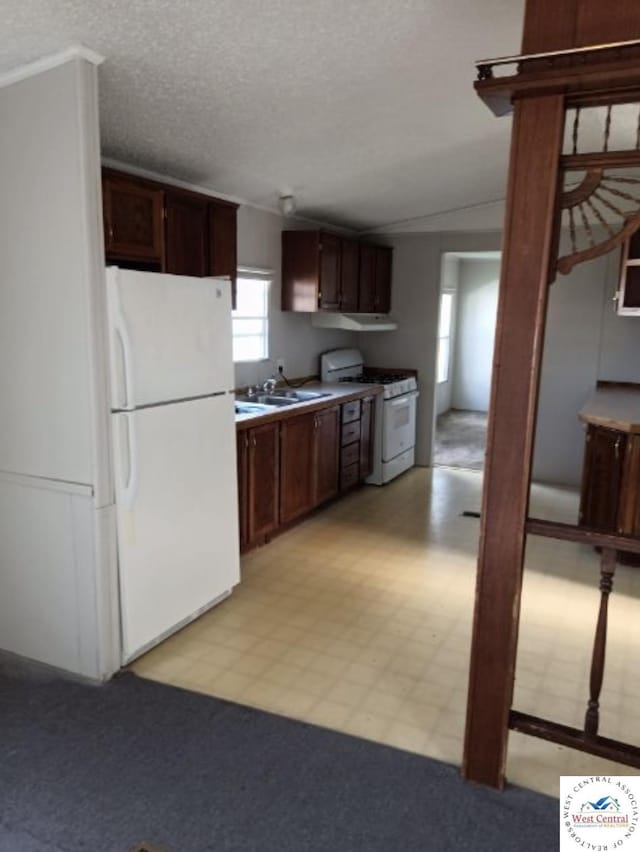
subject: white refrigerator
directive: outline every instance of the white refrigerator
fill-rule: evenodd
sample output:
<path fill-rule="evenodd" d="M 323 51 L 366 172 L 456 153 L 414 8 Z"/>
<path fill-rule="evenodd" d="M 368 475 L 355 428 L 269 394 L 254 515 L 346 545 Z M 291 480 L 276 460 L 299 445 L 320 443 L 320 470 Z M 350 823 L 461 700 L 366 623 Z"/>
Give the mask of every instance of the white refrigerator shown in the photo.
<path fill-rule="evenodd" d="M 107 276 L 110 370 L 110 404 L 112 431 L 122 663 L 127 663 L 227 596 L 240 579 L 239 558 L 230 284 L 228 279 L 204 279 L 108 268 Z"/>

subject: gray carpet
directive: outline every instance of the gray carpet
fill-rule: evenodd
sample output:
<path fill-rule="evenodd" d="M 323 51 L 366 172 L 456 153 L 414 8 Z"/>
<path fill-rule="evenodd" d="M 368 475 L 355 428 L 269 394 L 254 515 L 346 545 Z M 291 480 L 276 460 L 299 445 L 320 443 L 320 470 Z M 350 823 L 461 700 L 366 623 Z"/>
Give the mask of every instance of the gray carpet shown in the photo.
<path fill-rule="evenodd" d="M 432 760 L 251 709 L 144 680 L 127 673 L 101 688 L 66 681 L 0 675 L 0 851 L 18 852 L 126 852 L 145 840 L 168 852 L 314 852 L 426 852 L 472 852 L 547 852 L 557 848 L 557 800 L 513 787 L 502 793 L 463 783 L 456 768 Z"/>
<path fill-rule="evenodd" d="M 487 427 L 487 413 L 452 409 L 437 417 L 434 447 L 433 463 L 437 465 L 477 470 L 483 470 Z"/>

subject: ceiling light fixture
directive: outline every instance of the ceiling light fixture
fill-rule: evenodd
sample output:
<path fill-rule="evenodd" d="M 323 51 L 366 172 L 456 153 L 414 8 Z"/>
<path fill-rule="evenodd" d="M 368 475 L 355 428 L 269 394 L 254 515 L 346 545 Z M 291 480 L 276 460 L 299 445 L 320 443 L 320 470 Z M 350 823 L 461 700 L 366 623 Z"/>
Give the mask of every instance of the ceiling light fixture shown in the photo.
<path fill-rule="evenodd" d="M 289 194 L 280 196 L 279 201 L 279 206 L 283 216 L 290 217 L 294 215 L 296 211 L 296 202 L 295 197 L 291 194 Z"/>

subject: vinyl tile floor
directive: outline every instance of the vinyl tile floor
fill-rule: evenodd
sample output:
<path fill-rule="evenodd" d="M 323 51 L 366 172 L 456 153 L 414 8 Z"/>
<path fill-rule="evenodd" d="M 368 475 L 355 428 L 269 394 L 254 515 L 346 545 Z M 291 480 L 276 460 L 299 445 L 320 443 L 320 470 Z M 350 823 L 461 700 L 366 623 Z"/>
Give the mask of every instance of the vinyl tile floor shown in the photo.
<path fill-rule="evenodd" d="M 363 487 L 242 559 L 242 582 L 229 598 L 131 665 L 140 676 L 210 694 L 460 765 L 462 755 L 479 522 L 460 513 L 480 508 L 482 474 L 472 471 L 415 468 L 383 488 Z M 599 603 L 597 554 L 583 546 L 531 537 L 527 544 L 514 708 L 581 728 L 586 707 L 592 644 Z M 605 681 L 601 704 L 601 734 L 638 745 L 640 740 L 640 570 L 619 565 L 611 598 Z M 558 796 L 559 774 L 631 774 L 631 769 L 513 732 L 509 739 L 507 781 Z M 532 488 L 531 515 L 575 523 L 579 497 L 574 490 L 537 485 Z"/>

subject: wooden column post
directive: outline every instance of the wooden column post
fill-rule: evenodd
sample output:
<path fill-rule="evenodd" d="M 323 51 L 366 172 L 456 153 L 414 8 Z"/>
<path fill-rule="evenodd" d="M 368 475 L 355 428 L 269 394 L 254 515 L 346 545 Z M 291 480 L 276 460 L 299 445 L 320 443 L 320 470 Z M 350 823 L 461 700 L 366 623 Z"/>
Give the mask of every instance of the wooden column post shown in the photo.
<path fill-rule="evenodd" d="M 488 433 L 468 701 L 463 774 L 467 779 L 500 788 L 504 785 L 509 715 L 513 693 L 528 500 L 551 255 L 554 250 L 555 215 L 558 195 L 558 164 L 562 146 L 564 122 L 564 96 L 548 95 L 515 101 L 511 152 Z"/>

